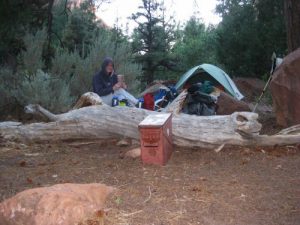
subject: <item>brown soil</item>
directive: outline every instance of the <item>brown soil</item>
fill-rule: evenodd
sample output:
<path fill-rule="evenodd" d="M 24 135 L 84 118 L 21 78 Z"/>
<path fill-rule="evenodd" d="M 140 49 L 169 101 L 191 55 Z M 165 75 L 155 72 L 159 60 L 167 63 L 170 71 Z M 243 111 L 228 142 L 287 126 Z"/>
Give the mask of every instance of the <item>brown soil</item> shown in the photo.
<path fill-rule="evenodd" d="M 119 157 L 120 151 L 129 150 L 133 147 L 121 148 L 111 143 L 106 146 L 93 145 L 80 147 L 72 147 L 66 144 L 48 145 L 36 145 L 28 146 L 20 144 L 0 147 L 0 200 L 10 197 L 25 189 L 68 182 L 77 183 L 83 183 L 98 182 L 117 187 L 118 191 L 107 200 L 107 215 L 104 220 L 106 225 L 119 225 L 123 224 L 140 225 L 186 225 L 190 224 L 215 225 L 225 224 L 244 225 L 270 225 L 274 224 L 291 225 L 300 225 L 300 150 L 294 146 L 275 148 L 227 148 L 218 153 L 211 150 L 197 149 L 176 149 L 169 163 L 164 167 L 149 165 L 143 165 L 139 159 L 123 159 Z"/>

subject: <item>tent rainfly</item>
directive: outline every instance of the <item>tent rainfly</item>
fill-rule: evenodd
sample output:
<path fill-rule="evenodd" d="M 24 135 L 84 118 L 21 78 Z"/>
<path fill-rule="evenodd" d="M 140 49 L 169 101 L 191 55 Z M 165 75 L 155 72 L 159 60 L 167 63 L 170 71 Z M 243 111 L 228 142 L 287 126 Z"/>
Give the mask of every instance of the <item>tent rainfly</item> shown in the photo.
<path fill-rule="evenodd" d="M 201 64 L 191 69 L 184 74 L 182 76 L 175 86 L 177 90 L 181 88 L 187 81 L 196 80 L 194 81 L 200 82 L 206 80 L 210 80 L 215 85 L 220 85 L 224 87 L 225 91 L 237 99 L 240 100 L 244 97 L 240 92 L 228 74 L 227 74 L 222 70 L 216 66 L 209 64 Z M 193 83 L 195 82 L 190 82 Z"/>

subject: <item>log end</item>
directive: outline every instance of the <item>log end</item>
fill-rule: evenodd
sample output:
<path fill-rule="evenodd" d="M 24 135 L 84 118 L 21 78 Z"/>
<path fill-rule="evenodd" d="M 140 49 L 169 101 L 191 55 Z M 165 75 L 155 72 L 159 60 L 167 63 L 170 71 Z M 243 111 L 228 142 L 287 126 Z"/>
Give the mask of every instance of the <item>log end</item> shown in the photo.
<path fill-rule="evenodd" d="M 236 112 L 231 115 L 233 123 L 235 124 L 235 131 L 240 134 L 246 134 L 250 135 L 250 136 L 259 134 L 260 131 L 262 127 L 262 124 L 257 121 L 258 117 L 258 115 L 257 113 L 247 112 Z"/>
<path fill-rule="evenodd" d="M 102 105 L 106 104 L 104 103 L 99 95 L 93 92 L 88 92 L 84 94 L 79 98 L 79 99 L 73 108 L 73 110 L 93 105 Z"/>

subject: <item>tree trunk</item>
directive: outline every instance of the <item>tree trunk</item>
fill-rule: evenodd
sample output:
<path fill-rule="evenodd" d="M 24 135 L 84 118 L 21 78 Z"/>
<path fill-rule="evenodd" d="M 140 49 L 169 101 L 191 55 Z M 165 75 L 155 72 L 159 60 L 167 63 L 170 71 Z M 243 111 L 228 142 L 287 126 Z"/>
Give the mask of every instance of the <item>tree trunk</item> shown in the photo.
<path fill-rule="evenodd" d="M 287 32 L 287 37 L 288 51 L 289 53 L 295 50 L 300 47 L 300 1 L 298 0 L 284 0 L 284 5 L 285 17 Z"/>
<path fill-rule="evenodd" d="M 95 141 L 102 139 L 121 137 L 127 137 L 135 139 L 139 139 L 138 124 L 146 117 L 151 114 L 160 113 L 141 109 L 126 107 L 111 107 L 103 104 L 100 97 L 93 93 L 88 93 L 81 97 L 86 99 L 93 98 L 87 101 L 96 105 L 75 109 L 63 114 L 55 115 L 36 105 L 29 105 L 26 109 L 27 112 L 42 114 L 52 121 L 48 123 L 35 123 L 24 125 L 20 123 L 12 122 L 4 122 L 0 123 L 0 136 L 3 141 L 36 142 L 73 141 Z M 293 144 L 300 143 L 300 125 L 282 131 L 277 135 L 271 136 L 258 134 L 262 126 L 257 122 L 258 114 L 249 112 L 236 112 L 231 115 L 225 116 L 194 116 L 183 114 L 174 114 L 172 119 L 174 144 L 177 146 L 188 147 L 219 148 L 219 146 L 230 145 L 251 146 L 256 145 L 267 146 Z"/>
<path fill-rule="evenodd" d="M 52 52 L 51 47 L 52 37 L 52 33 L 53 15 L 52 10 L 53 8 L 54 0 L 49 0 L 48 3 L 48 7 L 47 12 L 48 16 L 47 27 L 47 46 L 46 63 L 47 67 L 50 67 L 50 64 Z"/>

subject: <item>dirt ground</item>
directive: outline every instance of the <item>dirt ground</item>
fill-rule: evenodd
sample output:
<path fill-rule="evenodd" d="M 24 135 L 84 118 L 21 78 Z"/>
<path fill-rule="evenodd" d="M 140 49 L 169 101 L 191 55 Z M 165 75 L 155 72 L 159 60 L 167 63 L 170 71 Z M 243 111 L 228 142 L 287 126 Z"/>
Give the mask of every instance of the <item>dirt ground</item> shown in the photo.
<path fill-rule="evenodd" d="M 78 147 L 70 146 L 66 144 L 47 145 L 35 145 L 29 146 L 20 144 L 16 145 L 4 146 L 0 147 L 0 200 L 10 197 L 23 190 L 31 188 L 69 182 L 76 183 L 84 183 L 99 182 L 119 188 L 107 201 L 107 214 L 105 218 L 105 225 L 153 225 L 186 225 L 190 224 L 215 225 L 233 224 L 238 225 L 273 225 L 300 225 L 300 150 L 294 146 L 271 148 L 226 148 L 218 153 L 211 150 L 199 149 L 175 149 L 171 159 L 165 167 L 150 165 L 143 165 L 140 159 L 119 158 L 121 152 L 133 147 L 120 148 L 111 143 L 104 145 L 93 145 Z"/>

